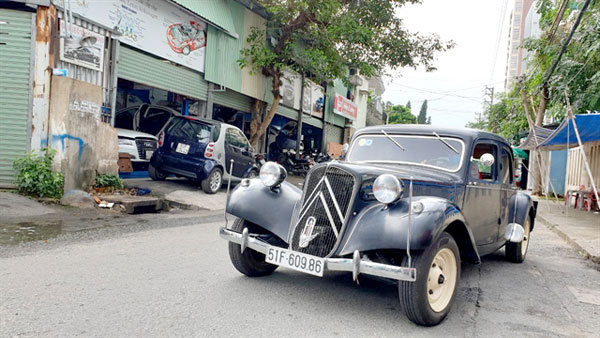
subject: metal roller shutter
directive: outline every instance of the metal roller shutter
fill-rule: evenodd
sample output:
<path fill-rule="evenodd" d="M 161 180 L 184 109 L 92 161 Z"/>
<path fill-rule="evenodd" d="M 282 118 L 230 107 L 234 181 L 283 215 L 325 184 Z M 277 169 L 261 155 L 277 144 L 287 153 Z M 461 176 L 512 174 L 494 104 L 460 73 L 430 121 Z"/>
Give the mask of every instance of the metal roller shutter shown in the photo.
<path fill-rule="evenodd" d="M 343 139 L 344 129 L 331 124 L 325 123 L 324 125 L 325 143 L 326 145 L 329 141 L 330 142 L 342 143 Z"/>
<path fill-rule="evenodd" d="M 249 97 L 242 94 L 229 89 L 224 90 L 226 91 L 214 91 L 213 96 L 214 103 L 241 111 L 246 112 L 250 112 L 251 110 L 252 99 Z"/>
<path fill-rule="evenodd" d="M 183 66 L 176 65 L 169 62 L 165 62 L 161 59 L 141 52 L 127 46 L 121 45 L 119 52 L 118 77 L 153 87 L 158 88 L 194 98 L 206 101 L 208 84 L 200 73 Z"/>
<path fill-rule="evenodd" d="M 13 186 L 14 172 L 12 168 L 12 163 L 15 158 L 23 155 L 29 150 L 28 135 L 30 123 L 29 113 L 30 109 L 31 85 L 31 67 L 33 14 L 28 12 L 0 9 L 0 67 L 3 71 L 0 80 L 0 186 L 7 187 Z"/>

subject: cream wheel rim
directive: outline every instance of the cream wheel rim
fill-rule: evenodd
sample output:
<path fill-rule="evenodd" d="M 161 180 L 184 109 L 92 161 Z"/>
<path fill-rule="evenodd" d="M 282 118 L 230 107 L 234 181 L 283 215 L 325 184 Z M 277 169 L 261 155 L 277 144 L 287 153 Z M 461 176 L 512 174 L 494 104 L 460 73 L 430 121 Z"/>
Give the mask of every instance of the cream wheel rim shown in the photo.
<path fill-rule="evenodd" d="M 528 248 L 530 231 L 530 221 L 528 217 L 524 225 L 524 234 L 523 239 L 521 245 L 521 252 L 522 256 L 525 256 L 526 253 Z"/>
<path fill-rule="evenodd" d="M 437 252 L 437 253 L 431 264 L 429 271 L 427 283 L 427 293 L 429 305 L 434 312 L 441 312 L 448 306 L 453 295 L 457 279 L 457 268 L 456 257 L 453 251 L 447 248 L 444 248 Z"/>

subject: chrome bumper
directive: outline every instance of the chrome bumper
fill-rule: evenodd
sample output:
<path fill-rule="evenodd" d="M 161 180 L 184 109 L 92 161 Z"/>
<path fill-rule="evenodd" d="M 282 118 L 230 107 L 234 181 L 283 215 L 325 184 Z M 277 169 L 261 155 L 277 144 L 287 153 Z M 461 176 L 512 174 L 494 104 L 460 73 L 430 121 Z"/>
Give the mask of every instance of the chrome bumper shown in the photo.
<path fill-rule="evenodd" d="M 335 271 L 347 271 L 353 273 L 353 279 L 356 281 L 359 274 L 363 274 L 403 281 L 410 281 L 412 282 L 416 280 L 416 268 L 401 267 L 362 260 L 358 251 L 355 251 L 352 259 L 348 258 L 324 258 L 326 264 L 324 270 Z M 248 234 L 247 228 L 241 233 L 235 232 L 220 226 L 219 234 L 222 238 L 235 243 L 240 244 L 242 252 L 247 248 L 266 254 L 269 244 Z"/>

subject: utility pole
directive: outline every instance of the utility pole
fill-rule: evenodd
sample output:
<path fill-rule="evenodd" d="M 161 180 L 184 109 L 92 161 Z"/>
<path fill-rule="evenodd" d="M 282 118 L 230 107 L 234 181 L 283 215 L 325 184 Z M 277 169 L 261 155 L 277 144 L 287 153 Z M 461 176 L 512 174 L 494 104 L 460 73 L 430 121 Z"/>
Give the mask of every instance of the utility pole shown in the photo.
<path fill-rule="evenodd" d="M 493 105 L 494 97 L 494 87 L 490 87 L 486 86 L 484 92 L 484 94 L 489 100 L 484 99 L 484 103 L 488 103 L 489 106 Z"/>

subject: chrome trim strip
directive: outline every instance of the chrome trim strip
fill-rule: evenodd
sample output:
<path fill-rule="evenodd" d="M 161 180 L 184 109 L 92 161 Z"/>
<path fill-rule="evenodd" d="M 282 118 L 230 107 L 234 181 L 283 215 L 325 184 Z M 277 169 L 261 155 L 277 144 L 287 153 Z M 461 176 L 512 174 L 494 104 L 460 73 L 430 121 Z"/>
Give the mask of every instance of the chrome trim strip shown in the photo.
<path fill-rule="evenodd" d="M 324 179 L 325 177 L 324 181 L 327 187 L 335 207 L 339 217 L 342 222 L 344 219 L 343 213 L 342 213 L 332 188 L 329 181 L 325 175 Z"/>
<path fill-rule="evenodd" d="M 332 216 L 330 211 L 327 205 L 326 201 L 322 192 L 319 195 L 321 200 L 323 204 L 324 210 L 325 210 L 331 225 L 333 231 L 336 238 L 336 240 L 339 236 L 338 232 L 335 226 L 335 223 Z"/>
<path fill-rule="evenodd" d="M 323 258 L 326 263 L 324 269 L 331 271 L 343 271 L 352 272 L 356 271 L 356 277 L 360 274 L 364 274 L 397 280 L 415 282 L 417 273 L 416 268 L 409 268 L 377 263 L 360 259 L 356 260 L 356 254 L 360 255 L 357 250 L 352 259 L 344 258 Z M 250 234 L 247 239 L 247 247 L 261 253 L 266 254 L 269 246 L 269 244 L 257 238 Z M 233 243 L 241 244 L 242 240 L 242 234 L 220 227 L 219 232 L 220 237 Z"/>
<path fill-rule="evenodd" d="M 470 184 L 465 186 L 468 188 L 483 189 L 495 190 L 502 191 L 513 192 L 516 190 L 511 189 L 494 187 L 486 186 L 482 186 L 470 185 Z"/>

